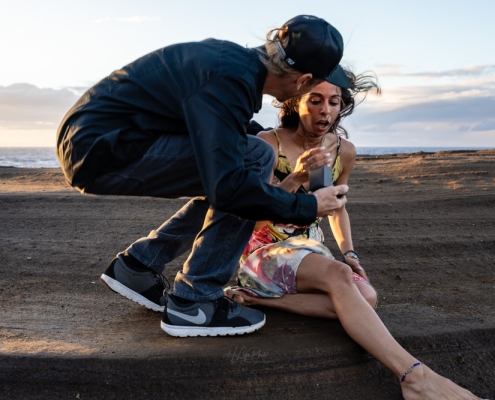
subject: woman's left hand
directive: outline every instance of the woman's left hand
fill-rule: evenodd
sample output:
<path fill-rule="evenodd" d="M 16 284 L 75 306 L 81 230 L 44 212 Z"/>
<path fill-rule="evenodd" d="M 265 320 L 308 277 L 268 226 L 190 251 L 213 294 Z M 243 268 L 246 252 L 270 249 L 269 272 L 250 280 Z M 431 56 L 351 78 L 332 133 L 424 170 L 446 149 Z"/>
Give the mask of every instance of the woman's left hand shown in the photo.
<path fill-rule="evenodd" d="M 354 272 L 359 275 L 363 278 L 367 280 L 369 283 L 369 279 L 366 274 L 364 269 L 360 264 L 358 260 L 350 257 L 345 257 L 345 263 L 351 267 L 353 271 Z"/>

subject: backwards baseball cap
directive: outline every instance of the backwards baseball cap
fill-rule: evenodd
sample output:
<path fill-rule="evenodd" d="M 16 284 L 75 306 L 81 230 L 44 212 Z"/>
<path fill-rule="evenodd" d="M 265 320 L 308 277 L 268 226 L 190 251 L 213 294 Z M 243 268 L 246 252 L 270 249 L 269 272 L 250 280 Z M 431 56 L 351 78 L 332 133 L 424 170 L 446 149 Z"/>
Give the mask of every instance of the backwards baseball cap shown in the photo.
<path fill-rule="evenodd" d="M 285 48 L 278 42 L 274 42 L 280 55 L 291 67 L 302 73 L 311 73 L 315 79 L 324 79 L 329 76 L 339 63 L 343 54 L 343 39 L 337 29 L 321 18 L 309 15 L 299 15 L 286 22 L 283 28 L 287 28 L 289 41 Z"/>
<path fill-rule="evenodd" d="M 350 87 L 350 83 L 349 79 L 344 70 L 339 64 L 329 76 L 325 78 L 326 81 L 336 86 L 346 89 Z"/>

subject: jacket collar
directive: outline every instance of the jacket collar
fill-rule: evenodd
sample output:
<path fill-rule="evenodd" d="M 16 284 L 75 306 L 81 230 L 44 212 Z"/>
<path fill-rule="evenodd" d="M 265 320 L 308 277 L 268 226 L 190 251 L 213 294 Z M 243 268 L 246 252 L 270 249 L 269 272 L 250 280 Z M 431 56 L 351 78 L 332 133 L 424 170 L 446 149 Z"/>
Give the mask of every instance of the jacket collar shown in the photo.
<path fill-rule="evenodd" d="M 251 49 L 251 55 L 255 64 L 258 69 L 256 80 L 256 98 L 255 113 L 258 113 L 262 107 L 263 93 L 263 89 L 265 82 L 267 74 L 267 69 L 260 59 L 259 54 L 256 48 Z"/>

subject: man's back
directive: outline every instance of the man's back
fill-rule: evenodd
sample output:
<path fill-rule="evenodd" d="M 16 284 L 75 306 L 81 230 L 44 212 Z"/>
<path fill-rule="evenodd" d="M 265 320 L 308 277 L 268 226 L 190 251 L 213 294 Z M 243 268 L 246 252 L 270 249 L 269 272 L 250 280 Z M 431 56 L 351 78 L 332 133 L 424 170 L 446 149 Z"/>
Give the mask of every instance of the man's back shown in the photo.
<path fill-rule="evenodd" d="M 192 126 L 196 126 L 199 121 L 191 121 L 196 118 L 187 113 L 187 109 L 197 103 L 221 100 L 222 108 L 216 110 L 215 115 L 206 112 L 202 116 L 202 124 L 212 126 L 216 124 L 208 118 L 218 119 L 223 113 L 227 119 L 234 109 L 234 114 L 230 117 L 239 125 L 235 130 L 245 131 L 252 114 L 261 108 L 263 77 L 264 69 L 255 52 L 230 42 L 209 39 L 204 41 L 177 44 L 154 51 L 115 71 L 86 92 L 67 114 L 59 127 L 58 142 L 69 141 L 78 143 L 78 153 L 59 154 L 60 160 L 67 159 L 74 168 L 65 170 L 72 172 L 65 176 L 70 184 L 76 184 L 127 164 L 143 155 L 160 134 L 188 134 Z M 61 145 L 58 149 L 72 149 Z M 90 159 L 92 163 L 86 163 L 85 159 Z"/>

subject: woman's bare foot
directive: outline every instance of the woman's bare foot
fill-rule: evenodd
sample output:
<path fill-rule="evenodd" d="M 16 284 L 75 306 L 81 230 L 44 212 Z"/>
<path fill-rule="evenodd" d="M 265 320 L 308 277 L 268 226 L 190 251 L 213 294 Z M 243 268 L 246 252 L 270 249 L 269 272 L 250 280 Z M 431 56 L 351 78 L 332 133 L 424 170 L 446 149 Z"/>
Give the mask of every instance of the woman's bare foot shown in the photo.
<path fill-rule="evenodd" d="M 401 383 L 402 393 L 405 400 L 472 400 L 481 398 L 462 388 L 451 381 L 437 374 L 425 365 L 421 364 L 420 366 L 416 367 L 406 376 L 405 380 Z"/>
<path fill-rule="evenodd" d="M 225 290 L 225 295 L 230 298 L 236 302 L 245 306 L 252 306 L 257 305 L 257 297 L 251 296 L 247 293 L 246 292 L 241 290 L 236 290 L 229 289 Z"/>

